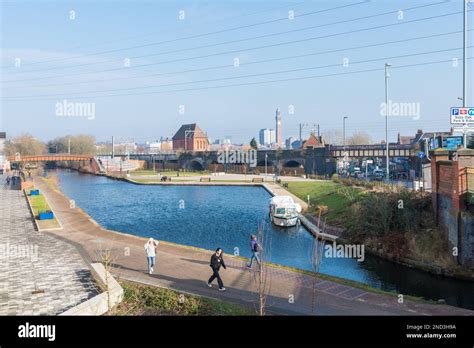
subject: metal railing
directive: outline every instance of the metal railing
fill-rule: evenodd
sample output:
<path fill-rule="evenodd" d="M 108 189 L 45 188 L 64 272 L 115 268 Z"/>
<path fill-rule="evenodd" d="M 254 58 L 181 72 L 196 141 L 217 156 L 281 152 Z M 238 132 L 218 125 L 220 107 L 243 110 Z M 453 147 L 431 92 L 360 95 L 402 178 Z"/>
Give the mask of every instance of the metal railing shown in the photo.
<path fill-rule="evenodd" d="M 474 167 L 470 167 L 466 168 L 466 175 L 467 191 L 466 200 L 467 198 L 467 203 L 471 205 L 474 205 Z"/>

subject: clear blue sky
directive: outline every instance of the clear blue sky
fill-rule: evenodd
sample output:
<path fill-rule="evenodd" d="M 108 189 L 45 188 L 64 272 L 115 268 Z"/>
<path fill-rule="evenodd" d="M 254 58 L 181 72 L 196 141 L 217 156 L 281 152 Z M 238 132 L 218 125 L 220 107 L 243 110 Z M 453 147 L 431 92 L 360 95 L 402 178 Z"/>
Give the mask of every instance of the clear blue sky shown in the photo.
<path fill-rule="evenodd" d="M 181 124 L 196 122 L 214 139 L 230 135 L 235 142 L 248 142 L 262 128 L 274 128 L 274 113 L 277 106 L 283 111 L 283 137 L 298 136 L 298 123 L 318 123 L 323 131 L 342 129 L 342 116 L 348 115 L 347 134 L 366 130 L 376 142 L 385 137 L 385 120 L 380 114 L 380 103 L 384 101 L 384 70 L 271 83 L 203 89 L 198 88 L 335 74 L 383 68 L 385 60 L 393 64 L 389 85 L 389 96 L 392 101 L 420 103 L 421 112 L 419 120 L 404 116 L 390 118 L 390 140 L 395 141 L 397 133 L 412 134 L 419 128 L 428 131 L 449 130 L 449 107 L 461 104 L 458 99 L 462 94 L 462 61 L 456 69 L 451 62 L 403 68 L 397 66 L 462 58 L 462 50 L 449 51 L 399 58 L 383 58 L 462 47 L 462 33 L 359 49 L 347 48 L 458 31 L 462 31 L 462 14 L 300 42 L 295 41 L 446 14 L 462 10 L 462 0 L 442 1 L 372 1 L 331 11 L 302 16 L 306 13 L 362 2 L 362 0 L 344 1 L 140 1 L 36 1 L 1 1 L 1 34 L 2 96 L 0 129 L 11 136 L 27 132 L 45 140 L 61 135 L 85 133 L 93 135 L 99 140 L 107 140 L 112 136 L 143 141 L 173 135 Z M 95 103 L 96 113 L 93 121 L 83 117 L 58 117 L 55 113 L 55 104 L 64 100 Z M 294 10 L 295 18 L 182 40 L 175 39 L 285 18 L 290 10 Z M 344 51 L 252 64 L 257 61 L 345 48 Z M 403 12 L 403 20 L 398 19 L 397 10 L 436 3 L 440 4 Z M 317 69 L 278 73 L 283 71 L 334 64 L 338 66 Z M 383 13 L 391 14 L 354 21 L 346 20 Z M 229 51 L 237 51 L 203 58 L 177 60 Z M 288 33 L 282 32 L 319 25 L 321 27 Z M 122 67 L 124 58 L 131 58 L 131 68 Z M 22 67 L 13 67 L 16 56 L 22 59 Z M 162 84 L 176 85 L 140 89 L 139 87 Z M 223 78 L 233 79 L 194 83 L 189 82 Z M 471 87 L 468 91 L 468 102 L 474 104 Z M 232 65 L 235 57 L 240 59 L 240 68 Z M 294 105 L 295 114 L 288 114 L 288 105 Z M 270 48 L 248 49 L 273 44 L 280 44 Z M 178 19 L 180 10 L 185 11 L 185 20 Z M 179 114 L 179 105 L 185 105 L 185 114 Z M 75 21 L 69 18 L 71 10 L 75 11 Z M 343 67 L 343 58 L 348 58 L 349 66 Z M 97 96 L 113 94 L 120 96 L 101 98 Z M 215 66 L 228 66 L 218 69 L 201 69 Z M 128 88 L 123 91 L 96 92 Z M 380 59 L 359 64 L 353 62 Z M 175 73 L 195 69 L 202 71 Z M 133 66 L 150 64 L 140 69 Z M 473 45 L 472 32 L 468 44 Z M 282 33 L 261 38 L 254 37 Z M 132 46 L 155 44 L 137 48 Z M 244 39 L 239 42 L 219 44 Z"/>

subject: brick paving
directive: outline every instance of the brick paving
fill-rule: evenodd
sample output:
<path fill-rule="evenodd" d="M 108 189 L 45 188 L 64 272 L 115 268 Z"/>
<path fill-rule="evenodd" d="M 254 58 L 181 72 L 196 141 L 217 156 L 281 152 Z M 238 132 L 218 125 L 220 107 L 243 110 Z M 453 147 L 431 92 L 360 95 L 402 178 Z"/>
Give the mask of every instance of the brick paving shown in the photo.
<path fill-rule="evenodd" d="M 185 293 L 190 293 L 218 299 L 251 307 L 255 307 L 258 297 L 256 290 L 255 272 L 246 268 L 243 260 L 226 255 L 227 270 L 222 270 L 221 275 L 227 288 L 227 292 L 218 292 L 215 284 L 212 289 L 206 286 L 206 282 L 211 272 L 209 265 L 210 251 L 163 242 L 158 247 L 155 274 L 151 275 L 147 274 L 147 263 L 143 248 L 146 239 L 130 235 L 107 230 L 101 227 L 79 208 L 70 208 L 69 199 L 57 189 L 52 189 L 41 179 L 36 178 L 35 183 L 47 196 L 49 202 L 62 223 L 64 229 L 50 232 L 55 235 L 73 242 L 85 257 L 93 261 L 100 261 L 101 250 L 111 249 L 114 271 L 117 277 L 155 286 L 170 288 Z M 406 300 L 400 305 L 397 297 L 372 292 L 328 280 L 320 279 L 287 269 L 271 267 L 269 273 L 268 310 L 275 313 L 305 315 L 315 314 L 320 315 L 473 315 L 474 311 L 445 305 Z M 313 311 L 313 286 L 316 290 L 314 298 L 315 305 Z"/>
<path fill-rule="evenodd" d="M 10 189 L 5 183 L 6 175 L 0 175 L 0 315 L 56 315 L 98 294 L 97 290 L 93 284 L 90 272 L 84 260 L 74 246 L 51 235 L 36 231 L 33 222 L 26 200 L 22 191 Z"/>

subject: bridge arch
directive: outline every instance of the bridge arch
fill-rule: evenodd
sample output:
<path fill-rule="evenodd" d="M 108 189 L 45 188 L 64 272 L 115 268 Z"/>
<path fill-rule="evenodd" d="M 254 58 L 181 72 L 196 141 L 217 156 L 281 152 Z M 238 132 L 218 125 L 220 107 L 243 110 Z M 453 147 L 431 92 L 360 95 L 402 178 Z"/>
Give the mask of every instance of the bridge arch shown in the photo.
<path fill-rule="evenodd" d="M 191 159 L 193 160 L 187 162 L 187 169 L 195 171 L 201 171 L 205 170 L 205 165 L 203 160 L 199 158 L 195 159 Z"/>
<path fill-rule="evenodd" d="M 291 159 L 293 160 L 289 160 L 284 163 L 284 167 L 291 168 L 298 168 L 305 167 L 303 166 L 305 165 L 298 160 Z"/>

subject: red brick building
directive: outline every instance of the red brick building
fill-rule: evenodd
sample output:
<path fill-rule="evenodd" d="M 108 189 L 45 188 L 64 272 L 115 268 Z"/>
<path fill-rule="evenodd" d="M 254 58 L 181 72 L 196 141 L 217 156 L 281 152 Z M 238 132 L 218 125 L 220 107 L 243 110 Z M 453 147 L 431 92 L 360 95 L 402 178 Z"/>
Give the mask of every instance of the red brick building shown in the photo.
<path fill-rule="evenodd" d="M 312 133 L 311 133 L 310 137 L 307 140 L 303 141 L 302 148 L 305 149 L 312 149 L 316 148 L 323 147 L 325 146 L 324 142 L 320 136 L 319 137 Z"/>
<path fill-rule="evenodd" d="M 196 123 L 183 125 L 180 128 L 172 138 L 173 146 L 173 151 L 208 151 L 209 147 L 209 142 L 206 134 L 198 127 Z"/>

